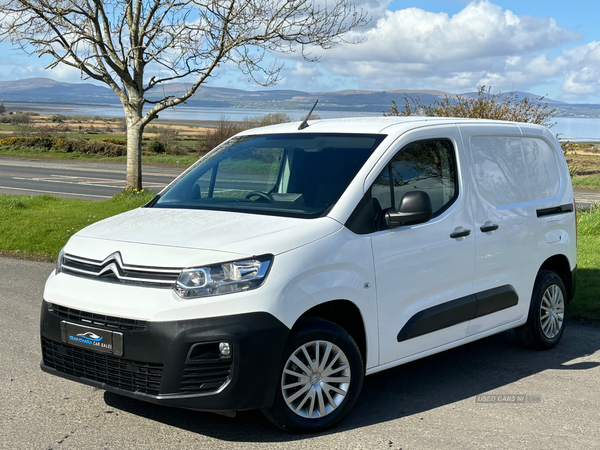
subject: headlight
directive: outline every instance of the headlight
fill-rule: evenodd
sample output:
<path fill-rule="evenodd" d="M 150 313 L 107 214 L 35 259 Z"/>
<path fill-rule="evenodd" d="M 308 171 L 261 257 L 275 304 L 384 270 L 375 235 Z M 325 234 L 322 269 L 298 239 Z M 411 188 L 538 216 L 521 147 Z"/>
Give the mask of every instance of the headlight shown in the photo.
<path fill-rule="evenodd" d="M 58 274 L 62 272 L 62 268 L 64 253 L 64 246 L 60 251 L 58 256 L 55 273 Z"/>
<path fill-rule="evenodd" d="M 271 254 L 246 260 L 225 263 L 196 268 L 183 269 L 174 287 L 175 292 L 182 298 L 194 298 L 218 295 L 255 289 L 262 285 L 268 273 L 273 258 Z"/>

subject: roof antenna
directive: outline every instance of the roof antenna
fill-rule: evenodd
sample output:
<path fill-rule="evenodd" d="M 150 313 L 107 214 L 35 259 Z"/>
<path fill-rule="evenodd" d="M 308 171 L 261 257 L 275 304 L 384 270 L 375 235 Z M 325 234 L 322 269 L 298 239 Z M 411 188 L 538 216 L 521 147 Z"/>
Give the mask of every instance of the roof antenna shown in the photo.
<path fill-rule="evenodd" d="M 302 122 L 298 128 L 298 130 L 302 130 L 308 127 L 309 126 L 308 121 L 318 102 L 318 100 L 317 99 L 315 103 L 308 114 Z"/>

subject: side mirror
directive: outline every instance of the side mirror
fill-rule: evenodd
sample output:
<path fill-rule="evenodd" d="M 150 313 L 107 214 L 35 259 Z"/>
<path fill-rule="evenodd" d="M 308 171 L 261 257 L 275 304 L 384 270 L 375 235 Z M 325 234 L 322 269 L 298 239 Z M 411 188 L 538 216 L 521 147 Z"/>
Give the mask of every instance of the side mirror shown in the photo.
<path fill-rule="evenodd" d="M 412 225 L 429 221 L 432 216 L 432 207 L 429 195 L 425 191 L 416 190 L 405 193 L 400 202 L 400 206 L 398 212 L 394 208 L 390 208 L 384 211 L 384 217 L 386 228 L 394 228 L 406 225 Z"/>

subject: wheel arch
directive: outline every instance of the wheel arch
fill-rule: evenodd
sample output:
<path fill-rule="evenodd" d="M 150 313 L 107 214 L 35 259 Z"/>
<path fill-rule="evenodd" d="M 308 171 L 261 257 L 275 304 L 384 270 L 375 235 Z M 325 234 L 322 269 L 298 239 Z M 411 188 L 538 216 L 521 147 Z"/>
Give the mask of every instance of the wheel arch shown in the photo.
<path fill-rule="evenodd" d="M 561 255 L 555 255 L 547 259 L 541 266 L 537 274 L 544 270 L 548 270 L 557 274 L 562 280 L 565 286 L 567 293 L 567 302 L 571 301 L 573 297 L 575 289 L 575 283 L 574 274 L 571 270 L 568 258 L 564 255 L 560 254 Z"/>
<path fill-rule="evenodd" d="M 367 350 L 366 331 L 363 318 L 359 308 L 352 302 L 348 300 L 332 300 L 313 307 L 300 316 L 292 328 L 296 328 L 301 320 L 311 317 L 320 318 L 334 323 L 345 329 L 352 337 L 356 343 L 361 353 L 365 365 L 367 361 Z"/>

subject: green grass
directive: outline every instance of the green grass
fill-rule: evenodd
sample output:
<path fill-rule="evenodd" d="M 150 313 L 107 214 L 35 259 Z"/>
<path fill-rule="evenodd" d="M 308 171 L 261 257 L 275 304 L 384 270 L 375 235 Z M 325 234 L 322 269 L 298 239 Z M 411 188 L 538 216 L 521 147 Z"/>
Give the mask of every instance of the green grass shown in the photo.
<path fill-rule="evenodd" d="M 575 297 L 569 307 L 568 311 L 569 317 L 582 320 L 600 321 L 600 207 L 596 207 L 589 210 L 578 210 L 578 277 Z"/>
<path fill-rule="evenodd" d="M 592 175 L 588 176 L 575 176 L 572 178 L 573 188 L 577 189 L 600 190 L 600 176 L 596 175 Z"/>
<path fill-rule="evenodd" d="M 64 136 L 69 139 L 83 139 L 92 140 L 113 139 L 117 139 L 125 141 L 126 137 L 125 133 L 123 134 L 91 133 L 66 133 Z"/>
<path fill-rule="evenodd" d="M 30 196 L 0 196 L 0 254 L 25 258 L 49 261 L 55 260 L 61 248 L 74 233 L 96 221 L 136 208 L 148 202 L 155 195 L 145 190 L 142 194 L 132 193 L 121 193 L 106 201 L 100 202 L 81 200 L 56 198 L 48 195 Z"/>
<path fill-rule="evenodd" d="M 590 209 L 578 211 L 578 236 L 600 236 L 600 205 L 596 205 Z"/>
<path fill-rule="evenodd" d="M 578 277 L 575 297 L 569 306 L 568 311 L 568 316 L 575 319 L 584 320 L 590 320 L 596 322 L 600 321 L 600 235 L 578 236 Z"/>
<path fill-rule="evenodd" d="M 162 155 L 142 156 L 142 162 L 145 164 L 159 164 L 170 165 L 183 166 L 187 167 L 199 160 L 199 156 L 184 155 L 180 156 L 168 155 Z M 123 160 L 126 161 L 125 156 Z"/>

